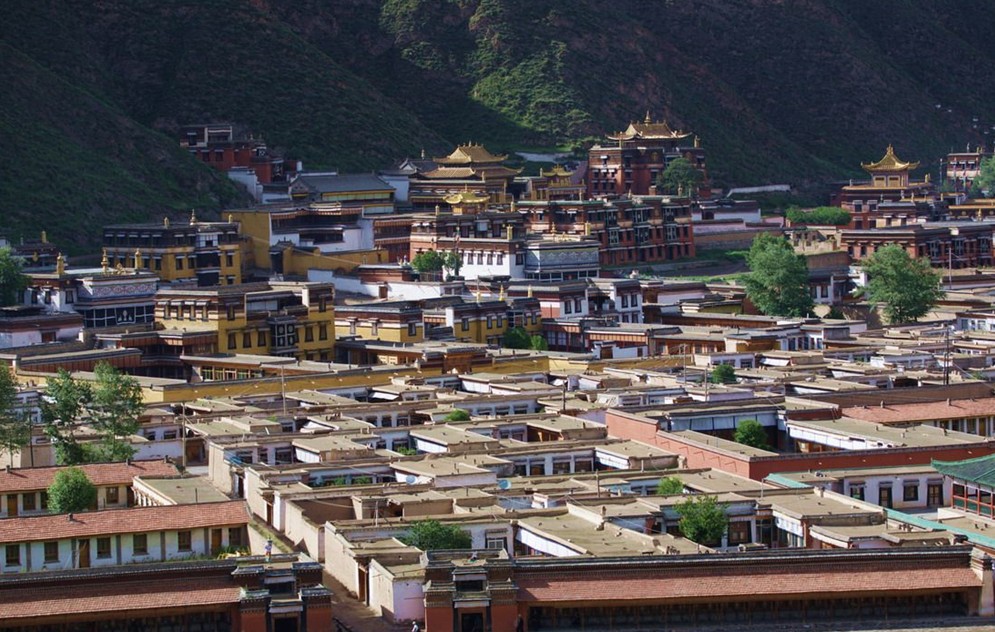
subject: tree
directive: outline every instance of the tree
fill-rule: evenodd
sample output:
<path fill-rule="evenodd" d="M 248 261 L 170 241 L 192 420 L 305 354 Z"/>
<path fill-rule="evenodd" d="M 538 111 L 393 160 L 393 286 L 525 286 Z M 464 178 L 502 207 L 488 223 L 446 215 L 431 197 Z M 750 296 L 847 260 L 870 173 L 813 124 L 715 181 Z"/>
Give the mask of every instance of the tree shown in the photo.
<path fill-rule="evenodd" d="M 545 338 L 540 335 L 530 335 L 523 327 L 513 327 L 505 332 L 502 342 L 505 348 L 514 349 L 528 349 L 542 351 L 548 350 L 548 344 Z"/>
<path fill-rule="evenodd" d="M 530 338 L 530 349 L 538 351 L 548 351 L 548 343 L 546 339 L 540 335 L 532 335 Z"/>
<path fill-rule="evenodd" d="M 657 495 L 675 495 L 684 493 L 684 485 L 682 481 L 675 476 L 669 476 L 660 479 L 657 488 Z"/>
<path fill-rule="evenodd" d="M 41 404 L 42 418 L 45 425 L 45 431 L 55 447 L 57 462 L 61 465 L 74 465 L 88 461 L 83 447 L 76 441 L 73 431 L 84 409 L 92 397 L 92 391 L 88 383 L 76 380 L 64 369 L 60 368 L 57 374 L 46 382 L 46 395 Z"/>
<path fill-rule="evenodd" d="M 458 277 L 463 264 L 461 257 L 456 251 L 450 251 L 442 255 L 443 266 L 445 269 L 450 270 L 452 276 Z"/>
<path fill-rule="evenodd" d="M 441 271 L 444 266 L 443 256 L 433 250 L 418 253 L 411 261 L 411 266 L 419 272 L 432 272 Z"/>
<path fill-rule="evenodd" d="M 995 156 L 991 156 L 981 161 L 978 174 L 972 182 L 972 188 L 982 195 L 989 197 L 995 197 Z"/>
<path fill-rule="evenodd" d="M 891 324 L 913 322 L 928 313 L 943 295 L 940 285 L 941 278 L 939 273 L 932 269 L 929 261 L 924 258 L 913 258 L 901 247 L 895 244 L 889 244 L 879 249 L 863 263 L 863 267 L 868 276 L 867 295 L 872 302 L 883 304 L 885 316 Z"/>
<path fill-rule="evenodd" d="M 807 316 L 812 312 L 813 303 L 809 289 L 806 257 L 796 254 L 787 240 L 782 237 L 766 233 L 756 236 L 746 258 L 750 271 L 746 276 L 744 282 L 748 297 L 759 310 L 767 315 L 791 317 Z"/>
<path fill-rule="evenodd" d="M 844 226 L 849 224 L 851 220 L 851 215 L 839 207 L 823 206 L 806 211 L 796 208 L 787 209 L 786 216 L 793 224 L 800 225 L 833 225 Z"/>
<path fill-rule="evenodd" d="M 97 499 L 97 488 L 80 468 L 72 467 L 56 472 L 53 482 L 47 491 L 49 512 L 54 514 L 79 512 L 95 506 Z"/>
<path fill-rule="evenodd" d="M 436 520 L 429 519 L 414 523 L 408 531 L 399 537 L 403 543 L 425 551 L 440 550 L 456 550 L 472 548 L 472 540 L 469 534 L 455 525 L 443 524 Z"/>
<path fill-rule="evenodd" d="M 687 158 L 681 157 L 673 160 L 657 178 L 656 184 L 660 188 L 671 193 L 682 193 L 695 198 L 699 186 L 703 180 L 703 174 Z"/>
<path fill-rule="evenodd" d="M 674 507 L 680 518 L 679 527 L 683 536 L 697 543 L 710 546 L 720 543 L 728 524 L 728 518 L 714 496 L 699 495 L 689 497 Z"/>
<path fill-rule="evenodd" d="M 713 369 L 710 377 L 710 381 L 715 384 L 728 384 L 736 382 L 736 378 L 735 371 L 732 365 L 724 364 L 720 364 Z"/>
<path fill-rule="evenodd" d="M 17 387 L 13 375 L 6 365 L 0 364 L 0 456 L 6 451 L 11 457 L 31 441 L 31 420 L 20 408 L 17 398 Z"/>
<path fill-rule="evenodd" d="M 455 409 L 444 417 L 444 421 L 448 422 L 461 421 L 469 421 L 471 417 L 468 411 L 461 409 Z"/>
<path fill-rule="evenodd" d="M 144 409 L 141 389 L 136 379 L 121 373 L 107 363 L 98 363 L 94 369 L 95 378 L 89 410 L 91 424 L 101 435 L 98 451 L 99 461 L 122 461 L 133 456 L 135 450 L 128 441 L 129 437 L 137 432 L 140 425 L 139 418 Z"/>
<path fill-rule="evenodd" d="M 15 305 L 21 303 L 21 294 L 28 284 L 28 278 L 22 273 L 23 259 L 14 256 L 10 248 L 4 246 L 0 251 L 0 306 Z"/>
<path fill-rule="evenodd" d="M 753 419 L 748 419 L 739 423 L 736 428 L 734 435 L 734 440 L 738 443 L 760 449 L 768 449 L 767 432 L 761 423 Z"/>

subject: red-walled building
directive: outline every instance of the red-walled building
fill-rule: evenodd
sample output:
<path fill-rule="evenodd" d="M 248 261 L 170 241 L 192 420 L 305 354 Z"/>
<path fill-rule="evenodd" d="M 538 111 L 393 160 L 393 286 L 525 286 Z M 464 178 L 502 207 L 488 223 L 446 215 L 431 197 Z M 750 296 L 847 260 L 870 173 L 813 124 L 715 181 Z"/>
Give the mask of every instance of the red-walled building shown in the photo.
<path fill-rule="evenodd" d="M 235 168 L 252 169 L 259 183 L 287 182 L 298 170 L 297 164 L 286 160 L 269 149 L 263 140 L 254 138 L 231 124 L 203 124 L 184 126 L 180 132 L 181 145 L 206 164 L 224 172 L 228 172 Z"/>

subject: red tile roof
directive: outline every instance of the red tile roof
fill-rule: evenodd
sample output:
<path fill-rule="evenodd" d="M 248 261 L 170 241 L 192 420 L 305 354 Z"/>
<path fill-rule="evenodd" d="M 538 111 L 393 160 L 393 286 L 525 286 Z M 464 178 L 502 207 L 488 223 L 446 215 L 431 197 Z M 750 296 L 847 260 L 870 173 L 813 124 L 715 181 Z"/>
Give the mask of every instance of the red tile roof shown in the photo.
<path fill-rule="evenodd" d="M 643 574 L 615 575 L 609 583 L 600 576 L 555 579 L 518 577 L 519 601 L 548 602 L 654 600 L 658 601 L 724 597 L 818 593 L 879 592 L 980 587 L 981 581 L 971 569 L 965 568 L 911 569 L 872 571 L 848 571 L 842 568 L 837 572 L 760 573 L 710 574 L 692 577 L 685 575 L 671 577 L 649 576 Z"/>
<path fill-rule="evenodd" d="M 879 423 L 891 423 L 956 419 L 968 417 L 984 417 L 995 415 L 995 397 L 986 398 L 940 401 L 903 404 L 887 404 L 883 407 L 870 405 L 842 408 L 843 416 Z"/>
<path fill-rule="evenodd" d="M 192 608 L 239 603 L 240 589 L 230 577 L 184 578 L 180 579 L 158 579 L 117 582 L 97 583 L 93 581 L 60 584 L 57 589 L 19 588 L 0 591 L 0 621 L 7 623 L 20 619 L 98 613 L 119 613 L 176 608 Z"/>
<path fill-rule="evenodd" d="M 74 514 L 71 522 L 66 514 L 0 519 L 0 544 L 88 537 L 117 534 L 192 529 L 210 527 L 243 525 L 248 523 L 249 515 L 244 500 L 190 505 L 162 506 L 107 510 Z"/>
<path fill-rule="evenodd" d="M 130 463 L 111 463 L 91 464 L 78 466 L 96 486 L 125 485 L 130 484 L 134 476 L 174 476 L 179 473 L 174 465 L 158 458 L 158 460 L 134 461 Z M 55 473 L 65 467 L 16 468 L 10 471 L 0 470 L 0 494 L 23 492 L 46 489 L 53 483 Z"/>

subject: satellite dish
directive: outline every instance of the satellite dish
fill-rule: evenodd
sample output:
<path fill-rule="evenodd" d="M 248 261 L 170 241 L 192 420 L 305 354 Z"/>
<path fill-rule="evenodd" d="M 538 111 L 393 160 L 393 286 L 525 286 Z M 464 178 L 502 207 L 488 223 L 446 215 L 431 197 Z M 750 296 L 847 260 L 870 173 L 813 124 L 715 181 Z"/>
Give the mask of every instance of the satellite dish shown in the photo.
<path fill-rule="evenodd" d="M 507 490 L 511 488 L 511 483 L 509 480 L 505 479 L 501 479 L 498 481 L 498 485 L 499 489 L 503 490 Z"/>
<path fill-rule="evenodd" d="M 404 479 L 407 484 L 414 484 L 417 480 L 415 476 L 411 474 L 408 474 Z"/>

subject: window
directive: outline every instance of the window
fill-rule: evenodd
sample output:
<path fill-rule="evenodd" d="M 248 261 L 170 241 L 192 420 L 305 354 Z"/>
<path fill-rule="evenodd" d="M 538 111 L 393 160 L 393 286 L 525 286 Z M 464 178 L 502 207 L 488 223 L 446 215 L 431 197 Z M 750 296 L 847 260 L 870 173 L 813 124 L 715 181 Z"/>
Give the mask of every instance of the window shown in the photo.
<path fill-rule="evenodd" d="M 257 346 L 264 347 L 266 346 L 266 330 L 261 330 L 257 332 Z"/>
<path fill-rule="evenodd" d="M 470 326 L 469 322 L 469 318 L 462 318 L 461 321 L 461 330 L 465 332 L 469 330 Z"/>
<path fill-rule="evenodd" d="M 628 304 L 628 295 L 622 295 L 621 298 L 621 306 L 626 309 L 629 305 Z"/>
<path fill-rule="evenodd" d="M 252 345 L 252 339 L 251 332 L 244 332 L 242 338 L 242 348 L 250 348 Z"/>
<path fill-rule="evenodd" d="M 183 552 L 190 552 L 192 549 L 192 545 L 191 530 L 177 531 L 177 539 L 178 551 Z"/>
<path fill-rule="evenodd" d="M 235 320 L 235 305 L 226 305 L 226 316 L 227 320 Z"/>
<path fill-rule="evenodd" d="M 24 512 L 32 511 L 36 510 L 36 498 L 35 493 L 31 492 L 23 495 L 22 498 L 22 507 Z"/>
<path fill-rule="evenodd" d="M 59 563 L 59 543 L 56 541 L 49 541 L 44 543 L 44 563 Z"/>
<path fill-rule="evenodd" d="M 183 270 L 184 266 L 184 260 L 182 256 L 176 256 L 176 270 Z"/>
<path fill-rule="evenodd" d="M 5 546 L 5 566 L 20 566 L 20 545 L 15 544 Z"/>
<path fill-rule="evenodd" d="M 46 510 L 48 509 L 48 496 L 47 491 L 42 491 L 40 494 L 41 499 L 40 502 L 41 509 Z"/>
<path fill-rule="evenodd" d="M 349 331 L 351 335 L 355 335 L 357 332 L 357 322 L 355 321 L 350 321 Z"/>
<path fill-rule="evenodd" d="M 226 256 L 226 266 L 229 267 L 233 267 L 234 263 L 234 257 L 232 253 L 227 253 Z"/>
<path fill-rule="evenodd" d="M 314 332 L 312 326 L 309 325 L 305 327 L 305 342 L 314 342 Z"/>
<path fill-rule="evenodd" d="M 108 487 L 106 490 L 106 504 L 115 504 L 119 503 L 119 487 Z"/>
<path fill-rule="evenodd" d="M 579 299 L 579 298 L 574 300 L 574 306 L 575 310 L 577 313 L 581 313 L 582 309 L 582 299 Z"/>
<path fill-rule="evenodd" d="M 409 323 L 408 326 L 408 335 L 411 336 L 416 336 L 417 334 L 417 323 Z"/>
<path fill-rule="evenodd" d="M 489 315 L 486 318 L 486 325 L 487 329 L 489 329 L 493 328 L 493 316 Z"/>
<path fill-rule="evenodd" d="M 228 529 L 228 534 L 229 546 L 234 547 L 238 547 L 242 546 L 242 527 L 232 527 Z"/>
<path fill-rule="evenodd" d="M 375 320 L 374 320 L 372 321 L 371 322 L 371 335 L 376 336 L 380 335 L 379 334 L 379 321 Z"/>
<path fill-rule="evenodd" d="M 904 485 L 903 491 L 903 500 L 907 502 L 918 501 L 919 499 L 919 487 L 918 483 L 908 483 Z"/>
<path fill-rule="evenodd" d="M 328 336 L 327 324 L 320 324 L 318 328 L 318 334 L 319 340 L 327 340 Z"/>
<path fill-rule="evenodd" d="M 728 541 L 729 545 L 737 545 L 751 542 L 751 525 L 749 521 L 739 521 L 737 522 L 730 522 L 728 526 Z"/>
<path fill-rule="evenodd" d="M 133 553 L 136 555 L 148 555 L 148 543 L 147 534 L 133 534 Z"/>
<path fill-rule="evenodd" d="M 572 304 L 570 300 L 566 300 L 564 304 L 564 310 L 566 314 L 568 314 L 572 313 Z"/>
<path fill-rule="evenodd" d="M 111 541 L 110 537 L 101 537 L 97 539 L 96 545 L 97 553 L 97 558 L 111 558 Z"/>
<path fill-rule="evenodd" d="M 237 348 L 236 341 L 236 333 L 229 333 L 227 337 L 227 344 L 229 349 L 233 349 Z"/>
<path fill-rule="evenodd" d="M 943 506 L 943 482 L 929 482 L 927 486 L 927 507 L 939 507 Z"/>
<path fill-rule="evenodd" d="M 856 499 L 860 500 L 864 500 L 865 496 L 865 487 L 863 483 L 858 484 L 850 484 L 850 497 Z"/>
<path fill-rule="evenodd" d="M 496 533 L 492 534 L 486 534 L 486 549 L 506 549 L 507 543 L 507 539 L 504 533 Z"/>

